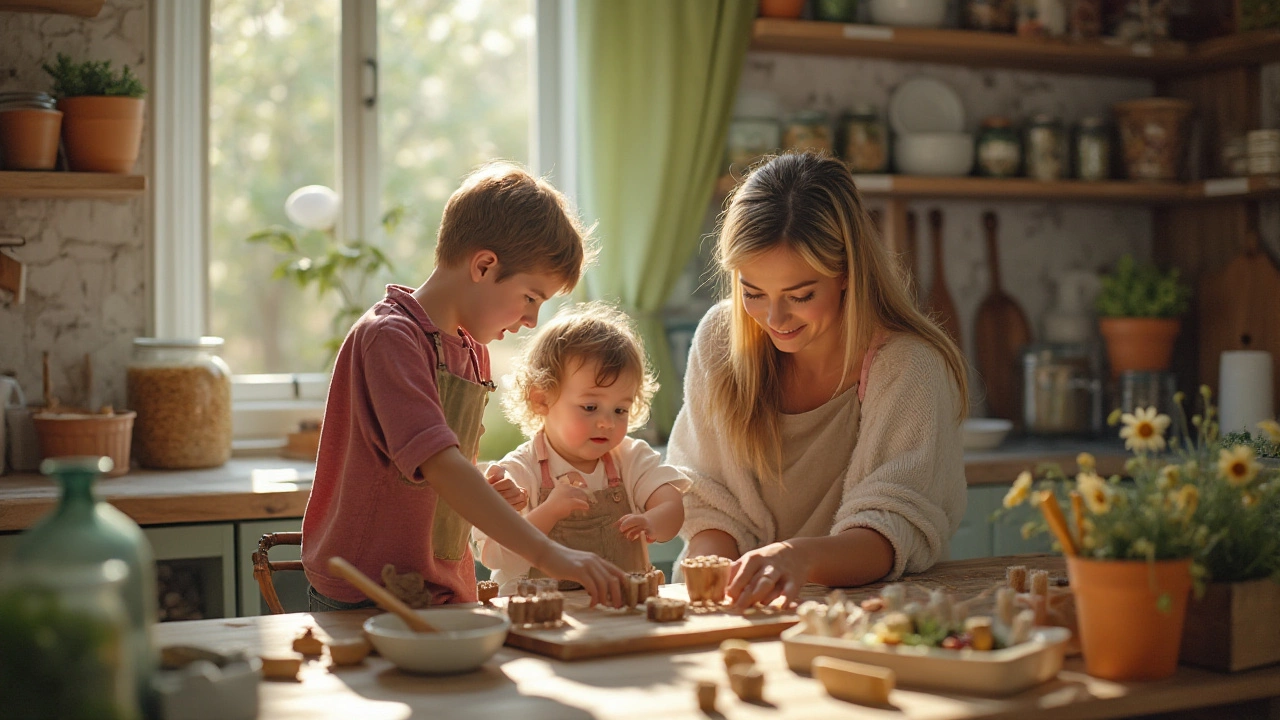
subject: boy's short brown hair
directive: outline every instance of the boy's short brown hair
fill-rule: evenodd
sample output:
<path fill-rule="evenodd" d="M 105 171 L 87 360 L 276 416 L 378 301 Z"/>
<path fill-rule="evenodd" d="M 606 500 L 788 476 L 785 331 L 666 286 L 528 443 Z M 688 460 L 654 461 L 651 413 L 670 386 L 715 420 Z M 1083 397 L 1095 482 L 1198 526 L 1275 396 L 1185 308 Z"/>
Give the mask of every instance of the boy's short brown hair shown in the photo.
<path fill-rule="evenodd" d="M 596 364 L 595 384 L 602 387 L 610 386 L 624 376 L 638 383 L 629 415 L 628 430 L 634 430 L 644 425 L 648 418 L 652 398 L 659 386 L 646 355 L 643 342 L 628 315 L 602 301 L 565 305 L 555 317 L 543 325 L 523 345 L 508 381 L 510 385 L 502 400 L 506 416 L 530 438 L 542 428 L 543 419 L 535 410 L 532 392 L 544 392 L 554 402 L 569 374 L 583 365 Z"/>
<path fill-rule="evenodd" d="M 548 273 L 563 280 L 562 291 L 571 290 L 577 283 L 592 254 L 589 245 L 589 229 L 584 228 L 566 197 L 544 179 L 536 177 L 514 162 L 498 161 L 487 163 L 468 175 L 446 204 L 439 229 L 435 253 L 435 264 L 445 268 L 466 262 L 477 251 L 490 250 L 499 257 L 498 282 L 518 273 Z"/>

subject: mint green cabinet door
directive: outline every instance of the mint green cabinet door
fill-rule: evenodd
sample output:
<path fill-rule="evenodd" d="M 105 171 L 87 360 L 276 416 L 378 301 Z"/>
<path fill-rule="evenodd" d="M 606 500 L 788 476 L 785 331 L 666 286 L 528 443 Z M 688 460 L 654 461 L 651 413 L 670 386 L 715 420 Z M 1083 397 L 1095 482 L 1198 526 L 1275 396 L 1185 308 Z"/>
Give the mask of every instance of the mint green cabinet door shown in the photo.
<path fill-rule="evenodd" d="M 968 488 L 967 494 L 968 502 L 965 513 L 959 528 L 951 540 L 948 559 L 958 560 L 987 557 L 992 556 L 992 531 L 991 514 L 998 506 L 1003 494 L 1003 488 L 990 486 L 975 486 Z"/>
<path fill-rule="evenodd" d="M 993 550 L 995 556 L 1002 556 L 1032 553 L 1046 553 L 1053 552 L 1051 536 L 1045 532 L 1026 539 L 1022 538 L 1022 526 L 1029 521 L 1042 521 L 1039 511 L 1027 503 L 1018 507 L 1014 508 L 997 520 L 994 527 Z M 1002 492 L 1007 492 L 1008 487 L 1002 487 Z"/>

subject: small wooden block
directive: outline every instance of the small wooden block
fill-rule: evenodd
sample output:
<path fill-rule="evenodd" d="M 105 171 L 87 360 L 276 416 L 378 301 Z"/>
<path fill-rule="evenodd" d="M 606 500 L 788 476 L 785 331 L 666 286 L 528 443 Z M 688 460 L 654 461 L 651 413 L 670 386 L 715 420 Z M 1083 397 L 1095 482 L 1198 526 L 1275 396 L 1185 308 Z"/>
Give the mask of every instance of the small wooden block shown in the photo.
<path fill-rule="evenodd" d="M 764 676 L 760 669 L 753 664 L 744 664 L 735 665 L 729 668 L 728 673 L 731 688 L 740 699 L 746 702 L 763 702 L 763 696 Z"/>
<path fill-rule="evenodd" d="M 477 582 L 477 597 L 478 601 L 488 606 L 494 598 L 498 596 L 499 586 L 497 581 L 487 580 Z"/>
<path fill-rule="evenodd" d="M 895 686 L 895 675 L 893 671 L 882 667 L 823 656 L 819 656 L 812 661 L 811 670 L 814 677 L 822 683 L 828 694 L 838 699 L 866 705 L 888 705 L 890 692 Z"/>
<path fill-rule="evenodd" d="M 313 628 L 307 627 L 301 635 L 294 640 L 292 644 L 292 649 L 304 655 L 322 655 L 325 643 L 315 636 Z"/>
<path fill-rule="evenodd" d="M 645 602 L 647 620 L 654 622 L 676 622 L 684 619 L 687 606 L 685 601 L 675 598 L 650 597 Z"/>
<path fill-rule="evenodd" d="M 342 666 L 359 664 L 371 651 L 371 644 L 364 637 L 356 638 L 338 641 L 331 641 L 328 645 L 331 660 L 336 665 Z"/>
<path fill-rule="evenodd" d="M 706 681 L 698 681 L 696 688 L 696 694 L 699 708 L 703 712 L 709 714 L 716 712 L 716 704 L 718 689 L 717 683 Z"/>
<path fill-rule="evenodd" d="M 260 656 L 262 663 L 262 672 L 265 679 L 297 681 L 302 659 L 296 656 L 280 656 L 274 657 Z"/>
<path fill-rule="evenodd" d="M 720 648 L 726 669 L 731 669 L 738 664 L 752 665 L 756 662 L 754 656 L 751 652 L 749 643 L 740 639 L 727 639 L 721 643 Z"/>

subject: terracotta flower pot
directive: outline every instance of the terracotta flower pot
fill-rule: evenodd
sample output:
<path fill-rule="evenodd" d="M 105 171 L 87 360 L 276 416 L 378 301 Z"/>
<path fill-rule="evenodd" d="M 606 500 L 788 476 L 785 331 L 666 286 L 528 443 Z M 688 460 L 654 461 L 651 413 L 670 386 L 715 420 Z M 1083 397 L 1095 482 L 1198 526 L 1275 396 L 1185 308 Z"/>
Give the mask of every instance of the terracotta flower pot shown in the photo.
<path fill-rule="evenodd" d="M 50 170 L 55 169 L 59 136 L 63 115 L 60 111 L 35 108 L 19 108 L 0 112 L 0 154 L 3 158 L 5 168 L 11 170 Z"/>
<path fill-rule="evenodd" d="M 1187 137 L 1187 120 L 1194 106 L 1189 101 L 1173 98 L 1152 97 L 1118 103 L 1113 106 L 1120 135 L 1127 176 L 1133 180 L 1172 181 L 1179 179 Z"/>
<path fill-rule="evenodd" d="M 1086 671 L 1093 676 L 1114 681 L 1153 680 L 1171 676 L 1176 669 L 1191 582 L 1190 559 L 1149 562 L 1140 560 L 1115 561 L 1068 557 L 1067 565 L 1075 600 Z"/>
<path fill-rule="evenodd" d="M 132 170 L 138 156 L 141 139 L 145 102 L 140 98 L 92 96 L 61 98 L 57 106 L 64 112 L 63 135 L 68 162 L 72 171 L 95 172 L 128 173 Z"/>
<path fill-rule="evenodd" d="M 1174 343 L 1180 330 L 1180 320 L 1176 318 L 1124 318 L 1110 317 L 1099 319 L 1099 329 L 1105 341 L 1112 379 L 1117 378 L 1125 371 L 1147 371 L 1158 372 L 1167 370 L 1171 365 Z"/>
<path fill-rule="evenodd" d="M 805 6 L 806 0 L 760 0 L 760 15 L 764 17 L 795 19 L 800 17 Z"/>

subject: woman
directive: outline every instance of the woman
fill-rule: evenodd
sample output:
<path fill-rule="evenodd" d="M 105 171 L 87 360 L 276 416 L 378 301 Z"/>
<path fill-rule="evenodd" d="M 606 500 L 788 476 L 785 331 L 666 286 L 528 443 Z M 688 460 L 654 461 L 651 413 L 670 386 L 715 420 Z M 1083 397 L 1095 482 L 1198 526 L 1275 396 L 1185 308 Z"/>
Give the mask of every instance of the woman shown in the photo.
<path fill-rule="evenodd" d="M 848 170 L 840 161 L 810 153 L 779 156 L 754 171 L 736 193 L 722 223 L 716 254 L 729 299 L 713 308 L 699 325 L 689 357 L 684 402 L 669 442 L 669 462 L 686 470 L 694 484 L 686 496 L 686 556 L 718 555 L 734 559 L 728 593 L 740 608 L 782 597 L 794 602 L 806 581 L 845 588 L 925 570 L 943 557 L 967 503 L 960 426 L 967 411 L 965 361 L 951 338 L 919 310 L 903 270 L 877 237 Z"/>

